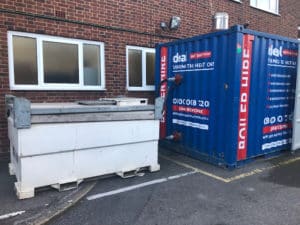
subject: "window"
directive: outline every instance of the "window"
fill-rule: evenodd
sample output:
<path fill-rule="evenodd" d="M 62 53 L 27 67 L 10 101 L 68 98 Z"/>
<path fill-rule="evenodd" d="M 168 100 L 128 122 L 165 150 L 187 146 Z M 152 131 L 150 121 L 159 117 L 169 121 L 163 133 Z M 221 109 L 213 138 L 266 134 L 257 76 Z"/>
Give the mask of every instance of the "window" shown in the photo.
<path fill-rule="evenodd" d="M 81 40 L 26 33 L 16 32 L 8 32 L 9 65 L 10 83 L 11 90 L 104 90 L 105 86 L 104 73 L 104 44 L 100 42 L 87 41 Z"/>
<path fill-rule="evenodd" d="M 279 12 L 279 0 L 250 0 L 250 5 L 257 8 L 264 10 L 269 12 L 278 14 Z"/>
<path fill-rule="evenodd" d="M 137 91 L 151 91 L 155 89 L 154 86 L 155 63 L 155 50 L 150 48 L 137 47 L 131 46 L 127 46 L 126 50 L 127 66 L 127 89 Z"/>

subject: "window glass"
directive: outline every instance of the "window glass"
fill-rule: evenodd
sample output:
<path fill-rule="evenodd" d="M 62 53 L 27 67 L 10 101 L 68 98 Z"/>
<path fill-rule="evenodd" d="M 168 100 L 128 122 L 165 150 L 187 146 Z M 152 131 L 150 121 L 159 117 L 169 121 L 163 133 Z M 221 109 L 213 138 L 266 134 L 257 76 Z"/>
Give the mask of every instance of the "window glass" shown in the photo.
<path fill-rule="evenodd" d="M 74 44 L 70 44 L 53 42 L 43 41 L 43 49 L 44 71 L 44 83 L 79 83 L 78 55 L 78 46 Z"/>
<path fill-rule="evenodd" d="M 154 85 L 154 78 L 155 70 L 154 72 L 155 66 L 155 53 L 151 53 L 147 52 L 146 55 L 146 85 Z"/>
<path fill-rule="evenodd" d="M 128 66 L 129 82 L 129 86 L 141 87 L 142 85 L 142 52 L 141 50 L 137 50 L 129 49 L 128 52 Z"/>
<path fill-rule="evenodd" d="M 127 46 L 126 50 L 127 52 L 127 82 L 128 80 L 127 86 L 128 90 L 139 91 L 151 91 L 155 89 L 154 85 L 155 63 L 155 49 L 143 47 L 133 46 Z"/>
<path fill-rule="evenodd" d="M 96 45 L 87 44 L 83 44 L 83 56 L 84 76 L 84 85 L 101 85 L 101 81 L 100 58 L 100 47 Z"/>
<path fill-rule="evenodd" d="M 15 84 L 37 84 L 38 82 L 37 67 L 37 53 L 36 40 L 33 38 L 17 36 L 13 36 L 13 51 L 14 73 L 15 77 L 14 75 Z"/>
<path fill-rule="evenodd" d="M 266 11 L 277 13 L 278 13 L 279 9 L 278 11 L 279 0 L 250 0 L 250 5 Z"/>
<path fill-rule="evenodd" d="M 276 12 L 278 12 L 277 5 L 277 0 L 270 0 L 270 10 Z"/>
<path fill-rule="evenodd" d="M 253 6 L 257 6 L 257 0 L 250 0 L 250 5 Z"/>
<path fill-rule="evenodd" d="M 104 43 L 86 40 L 67 38 L 13 31 L 8 31 L 8 45 L 10 88 L 13 90 L 105 90 L 104 50 Z"/>
<path fill-rule="evenodd" d="M 264 9 L 269 9 L 269 0 L 261 0 L 257 1 L 257 7 Z"/>

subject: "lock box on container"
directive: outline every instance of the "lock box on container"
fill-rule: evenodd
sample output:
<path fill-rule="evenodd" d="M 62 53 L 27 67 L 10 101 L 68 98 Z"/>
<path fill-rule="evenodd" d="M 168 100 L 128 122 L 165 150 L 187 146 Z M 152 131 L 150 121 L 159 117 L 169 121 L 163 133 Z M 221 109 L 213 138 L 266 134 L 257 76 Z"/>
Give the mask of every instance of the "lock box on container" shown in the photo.
<path fill-rule="evenodd" d="M 238 25 L 226 30 L 157 45 L 156 50 L 156 87 L 158 95 L 165 99 L 165 105 L 164 114 L 160 124 L 160 133 L 161 143 L 168 146 L 178 152 L 222 166 L 235 167 L 248 160 L 261 155 L 265 155 L 291 149 L 293 120 L 297 71 L 298 41 L 284 37 L 246 29 L 242 26 Z"/>

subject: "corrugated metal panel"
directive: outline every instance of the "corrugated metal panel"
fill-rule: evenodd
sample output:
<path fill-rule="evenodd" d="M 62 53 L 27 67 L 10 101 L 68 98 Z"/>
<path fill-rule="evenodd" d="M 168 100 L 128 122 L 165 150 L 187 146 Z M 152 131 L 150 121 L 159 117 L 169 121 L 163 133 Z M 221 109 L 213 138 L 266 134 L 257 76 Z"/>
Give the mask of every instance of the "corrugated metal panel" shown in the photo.
<path fill-rule="evenodd" d="M 182 134 L 181 140 L 175 143 L 176 149 L 194 157 L 204 159 L 210 162 L 234 166 L 239 162 L 259 155 L 281 150 L 290 147 L 291 129 L 291 116 L 293 107 L 296 71 L 296 52 L 298 48 L 295 40 L 285 38 L 244 29 L 239 25 L 229 30 L 195 37 L 157 46 L 156 77 L 157 88 L 162 76 L 173 77 L 178 73 L 184 78 L 179 86 L 169 84 L 166 115 L 161 126 L 162 136 L 167 136 L 176 131 Z M 163 86 L 160 95 L 166 95 L 166 87 Z"/>
<path fill-rule="evenodd" d="M 296 68 L 298 47 L 294 42 L 290 42 L 274 38 L 266 38 L 262 36 L 256 36 L 254 41 L 253 70 L 252 76 L 253 84 L 251 87 L 251 98 L 250 121 L 257 121 L 257 123 L 250 123 L 249 130 L 254 133 L 250 136 L 249 151 L 248 157 L 264 154 L 284 149 L 290 149 L 291 145 L 292 129 L 292 121 L 294 104 L 296 77 L 297 73 Z"/>
<path fill-rule="evenodd" d="M 298 150 L 300 149 L 300 78 L 298 75 L 297 80 L 295 96 L 296 97 L 295 101 L 295 105 L 293 123 L 293 132 L 292 149 L 293 151 Z M 299 76 L 300 74 L 300 57 L 298 57 L 297 73 Z M 298 50 L 298 56 L 300 55 L 300 47 Z M 299 44 L 300 46 L 300 43 Z"/>

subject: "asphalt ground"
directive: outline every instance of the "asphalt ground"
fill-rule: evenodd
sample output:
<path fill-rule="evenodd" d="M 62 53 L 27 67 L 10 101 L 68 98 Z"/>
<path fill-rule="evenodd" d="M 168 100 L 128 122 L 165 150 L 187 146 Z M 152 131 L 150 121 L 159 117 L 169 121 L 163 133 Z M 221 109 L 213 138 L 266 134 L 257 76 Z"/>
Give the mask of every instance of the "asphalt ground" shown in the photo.
<path fill-rule="evenodd" d="M 155 173 L 146 172 L 143 176 L 124 179 L 117 177 L 99 179 L 95 187 L 75 205 L 48 223 L 52 225 L 94 225 L 217 225 L 300 225 L 300 153 L 293 155 L 289 153 L 283 154 L 279 157 L 270 159 L 260 158 L 238 169 L 230 170 L 213 166 L 197 160 L 165 150 L 161 150 L 159 159 L 161 170 Z"/>
<path fill-rule="evenodd" d="M 14 188 L 14 183 L 16 180 L 14 176 L 9 176 L 8 167 L 9 159 L 1 159 L 0 162 L 0 225 L 36 224 L 42 224 L 71 206 L 76 203 L 76 201 L 83 197 L 94 185 L 96 181 L 88 181 L 78 187 L 80 188 L 68 191 L 59 192 L 55 189 L 48 187 L 37 189 L 35 192 L 35 197 L 28 199 L 18 200 Z"/>

